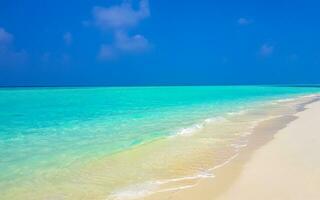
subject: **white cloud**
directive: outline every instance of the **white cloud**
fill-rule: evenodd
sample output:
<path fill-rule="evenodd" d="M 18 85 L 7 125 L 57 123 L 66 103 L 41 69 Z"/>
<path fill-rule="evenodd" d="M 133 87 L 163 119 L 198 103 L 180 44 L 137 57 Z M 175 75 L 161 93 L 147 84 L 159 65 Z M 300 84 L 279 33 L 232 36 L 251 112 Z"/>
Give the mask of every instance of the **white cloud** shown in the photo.
<path fill-rule="evenodd" d="M 101 60 L 108 60 L 112 59 L 116 57 L 120 54 L 127 53 L 139 53 L 144 51 L 148 49 L 150 45 L 149 44 L 148 40 L 141 35 L 137 34 L 138 35 L 130 36 L 128 35 L 124 32 L 118 32 L 116 33 L 115 34 L 115 39 L 114 43 L 110 45 L 106 44 L 102 44 L 99 51 L 98 58 Z"/>
<path fill-rule="evenodd" d="M 0 66 L 8 66 L 19 65 L 25 63 L 27 59 L 28 55 L 26 51 L 24 50 L 20 50 L 18 51 L 13 48 L 13 44 L 14 36 L 10 33 L 5 30 L 5 29 L 0 27 Z"/>
<path fill-rule="evenodd" d="M 266 57 L 272 55 L 274 50 L 274 46 L 267 44 L 263 44 L 260 49 L 260 55 Z"/>
<path fill-rule="evenodd" d="M 253 21 L 247 18 L 242 18 L 244 17 L 240 18 L 237 20 L 238 25 L 241 25 L 242 26 L 251 24 Z"/>
<path fill-rule="evenodd" d="M 9 33 L 4 29 L 0 27 L 0 45 L 6 45 L 10 44 L 13 40 L 13 35 Z"/>
<path fill-rule="evenodd" d="M 70 32 L 66 32 L 63 36 L 63 39 L 66 45 L 71 45 L 72 41 L 73 41 L 73 37 L 71 33 Z"/>
<path fill-rule="evenodd" d="M 141 20 L 149 16 L 150 14 L 148 1 L 146 0 L 141 0 L 139 5 L 139 9 L 138 10 L 134 10 L 129 2 L 124 2 L 120 5 L 117 5 L 109 7 L 100 7 L 98 6 L 94 7 L 93 12 L 94 24 L 98 27 L 104 30 L 109 29 L 125 29 L 136 26 Z"/>
<path fill-rule="evenodd" d="M 143 36 L 138 34 L 131 37 L 126 34 L 122 32 L 118 32 L 117 34 L 116 32 L 116 40 L 115 47 L 120 50 L 128 52 L 140 52 L 145 50 L 148 49 L 149 45 L 149 43 L 147 39 Z"/>
<path fill-rule="evenodd" d="M 126 53 L 135 53 L 142 52 L 148 49 L 150 45 L 148 40 L 144 36 L 140 34 L 133 34 L 133 36 L 128 34 L 129 30 L 135 27 L 144 19 L 150 16 L 150 12 L 148 0 L 140 0 L 138 8 L 134 9 L 130 1 L 125 1 L 119 5 L 109 6 L 111 7 L 105 7 L 97 6 L 93 8 L 93 20 L 89 21 L 85 21 L 82 23 L 86 26 L 94 25 L 103 31 L 111 32 L 113 36 L 113 41 L 109 44 L 102 44 L 99 51 L 98 58 L 101 60 L 105 60 L 116 57 L 121 54 Z"/>

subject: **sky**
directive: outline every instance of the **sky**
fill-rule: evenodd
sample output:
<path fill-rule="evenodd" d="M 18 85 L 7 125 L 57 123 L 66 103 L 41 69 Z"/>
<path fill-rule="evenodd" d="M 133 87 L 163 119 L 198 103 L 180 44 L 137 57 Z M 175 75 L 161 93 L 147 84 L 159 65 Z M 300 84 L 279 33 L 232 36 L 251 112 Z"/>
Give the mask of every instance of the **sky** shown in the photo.
<path fill-rule="evenodd" d="M 0 86 L 129 86 L 152 85 L 199 85 L 244 84 L 320 84 L 320 2 L 315 0 L 298 1 L 290 0 L 233 1 L 199 0 L 182 1 L 164 0 L 54 0 L 0 0 Z"/>

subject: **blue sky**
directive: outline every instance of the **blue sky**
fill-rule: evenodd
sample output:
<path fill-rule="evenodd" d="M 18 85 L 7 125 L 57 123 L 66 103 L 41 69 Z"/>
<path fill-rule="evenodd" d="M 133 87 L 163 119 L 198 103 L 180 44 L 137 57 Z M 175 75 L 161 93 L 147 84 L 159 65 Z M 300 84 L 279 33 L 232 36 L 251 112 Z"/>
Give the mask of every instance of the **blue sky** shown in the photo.
<path fill-rule="evenodd" d="M 275 84 L 320 83 L 320 1 L 273 1 L 233 1 L 229 0 L 221 1 L 204 0 L 192 1 L 146 0 L 86 0 L 78 1 L 74 0 L 64 1 L 35 0 L 31 1 L 19 0 L 1 0 L 0 5 L 0 86 L 7 86 L 120 85 L 180 85 L 225 84 Z"/>

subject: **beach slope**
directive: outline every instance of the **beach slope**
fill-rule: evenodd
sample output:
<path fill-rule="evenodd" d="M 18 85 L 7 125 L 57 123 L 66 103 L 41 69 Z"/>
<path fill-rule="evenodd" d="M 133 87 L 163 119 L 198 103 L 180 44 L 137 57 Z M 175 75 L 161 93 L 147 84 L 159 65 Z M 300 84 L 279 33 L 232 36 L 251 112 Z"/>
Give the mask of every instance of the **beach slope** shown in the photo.
<path fill-rule="evenodd" d="M 232 183 L 227 191 L 220 195 L 219 199 L 291 199 L 320 199 L 320 109 L 320 101 L 308 105 L 305 111 L 296 114 L 298 118 L 292 122 L 286 127 L 275 134 L 274 139 L 256 151 L 250 160 L 244 166 L 238 178 Z"/>
<path fill-rule="evenodd" d="M 144 198 L 148 200 L 158 200 L 162 199 L 181 200 L 192 200 L 196 199 L 203 200 L 253 200 L 257 199 L 262 200 L 294 200 L 307 199 L 311 200 L 320 199 L 320 101 L 306 105 L 304 110 L 294 115 L 287 116 L 287 123 L 279 122 L 279 120 L 266 122 L 256 129 L 256 132 L 252 138 L 253 141 L 236 159 L 215 171 L 215 178 L 211 179 L 200 180 L 194 187 L 166 193 L 160 193 Z"/>

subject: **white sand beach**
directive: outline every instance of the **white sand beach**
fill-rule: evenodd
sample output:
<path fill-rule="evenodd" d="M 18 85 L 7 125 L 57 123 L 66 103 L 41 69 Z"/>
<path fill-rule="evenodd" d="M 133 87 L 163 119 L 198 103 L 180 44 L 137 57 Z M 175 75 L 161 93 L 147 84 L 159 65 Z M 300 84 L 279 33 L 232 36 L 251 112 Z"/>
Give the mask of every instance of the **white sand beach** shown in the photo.
<path fill-rule="evenodd" d="M 146 197 L 145 199 L 157 199 L 186 200 L 192 199 L 207 200 L 217 199 L 222 200 L 250 200 L 263 199 L 267 200 L 274 199 L 284 200 L 305 199 L 313 200 L 320 199 L 320 158 L 319 154 L 320 150 L 320 102 L 317 101 L 306 106 L 304 110 L 287 119 L 290 122 L 285 125 L 268 123 L 263 124 L 256 130 L 259 134 L 270 135 L 268 136 L 252 138 L 254 142 L 240 155 L 231 162 L 216 171 L 216 178 L 200 180 L 194 187 L 180 190 L 160 193 Z M 281 129 L 276 131 L 274 129 Z"/>

